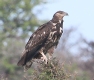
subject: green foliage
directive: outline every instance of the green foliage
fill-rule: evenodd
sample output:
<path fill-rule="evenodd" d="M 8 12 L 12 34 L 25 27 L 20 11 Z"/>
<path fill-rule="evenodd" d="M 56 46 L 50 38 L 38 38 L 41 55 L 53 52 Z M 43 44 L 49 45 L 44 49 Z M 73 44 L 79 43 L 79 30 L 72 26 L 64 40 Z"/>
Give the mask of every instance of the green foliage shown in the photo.
<path fill-rule="evenodd" d="M 25 45 L 25 40 L 28 36 L 28 32 L 31 31 L 31 32 L 34 31 L 34 28 L 39 25 L 39 21 L 35 14 L 34 15 L 33 11 L 36 6 L 42 5 L 40 4 L 43 3 L 43 0 L 0 0 L 0 80 L 5 79 L 8 78 L 8 80 L 22 80 L 23 76 L 22 74 L 23 74 L 22 68 L 18 67 L 17 64 L 18 60 L 20 57 L 20 55 Z M 3 79 L 3 78 L 1 79 L 1 76 L 5 78 Z"/>
<path fill-rule="evenodd" d="M 12 63 L 11 65 L 8 59 L 4 59 L 3 61 L 3 65 L 1 66 L 4 66 L 5 70 L 9 73 L 14 73 L 15 71 L 15 67 Z"/>
<path fill-rule="evenodd" d="M 34 79 L 32 80 L 68 80 L 70 76 L 65 70 L 64 66 L 60 64 L 58 60 L 55 58 L 54 57 L 51 61 L 50 59 L 47 65 L 43 63 L 42 62 L 40 67 L 38 67 L 39 69 L 40 74 L 39 72 L 38 74 L 38 71 L 32 72 L 34 73 L 30 76 Z"/>
<path fill-rule="evenodd" d="M 38 26 L 39 22 L 38 24 L 38 20 L 36 16 L 33 12 L 33 10 L 36 6 L 40 5 L 43 1 L 44 0 L 0 0 L 0 19 L 1 25 L 0 23 L 0 28 L 3 34 L 6 33 L 8 35 L 16 35 L 18 31 L 19 28 L 21 28 L 24 33 L 28 31 L 33 31 L 35 26 Z"/>

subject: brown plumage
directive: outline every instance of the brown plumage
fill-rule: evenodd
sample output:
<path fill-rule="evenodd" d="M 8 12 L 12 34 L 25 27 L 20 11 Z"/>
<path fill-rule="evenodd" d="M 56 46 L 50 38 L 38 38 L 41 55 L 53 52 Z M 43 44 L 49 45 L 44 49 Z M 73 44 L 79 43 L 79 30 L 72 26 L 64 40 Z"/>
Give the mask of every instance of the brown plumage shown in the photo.
<path fill-rule="evenodd" d="M 40 59 L 44 60 L 47 65 L 47 59 L 46 55 L 45 57 L 46 53 L 50 53 L 51 55 L 51 51 L 53 54 L 54 49 L 58 44 L 58 42 L 63 32 L 63 17 L 69 15 L 65 12 L 63 11 L 59 11 L 55 13 L 52 19 L 53 20 L 51 20 L 48 22 L 40 26 L 32 35 L 27 43 L 25 47 L 25 51 L 24 49 L 23 54 L 21 58 L 17 64 L 17 65 L 21 66 L 30 67 L 33 61 L 31 60 L 34 59 Z M 28 62 L 31 62 L 29 65 Z"/>

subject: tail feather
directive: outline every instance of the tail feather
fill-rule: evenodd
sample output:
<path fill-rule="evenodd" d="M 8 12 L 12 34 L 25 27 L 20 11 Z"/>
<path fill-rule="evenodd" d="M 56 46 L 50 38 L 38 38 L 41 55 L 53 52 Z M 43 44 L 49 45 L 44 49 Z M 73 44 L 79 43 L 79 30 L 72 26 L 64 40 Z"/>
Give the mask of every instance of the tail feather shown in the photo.
<path fill-rule="evenodd" d="M 38 47 L 40 46 L 36 47 L 29 51 L 28 49 L 23 51 L 23 54 L 21 58 L 17 64 L 19 66 L 25 66 L 28 62 L 34 58 L 39 57 L 38 55 L 37 57 L 38 53 L 37 53 L 40 48 Z"/>
<path fill-rule="evenodd" d="M 25 70 L 27 70 L 32 66 L 33 62 L 32 60 L 28 62 L 27 62 L 25 66 L 24 67 Z"/>
<path fill-rule="evenodd" d="M 18 61 L 17 65 L 20 66 L 24 66 L 26 63 L 26 54 L 27 56 L 26 51 L 25 52 L 24 50 L 23 55 L 19 61 Z"/>

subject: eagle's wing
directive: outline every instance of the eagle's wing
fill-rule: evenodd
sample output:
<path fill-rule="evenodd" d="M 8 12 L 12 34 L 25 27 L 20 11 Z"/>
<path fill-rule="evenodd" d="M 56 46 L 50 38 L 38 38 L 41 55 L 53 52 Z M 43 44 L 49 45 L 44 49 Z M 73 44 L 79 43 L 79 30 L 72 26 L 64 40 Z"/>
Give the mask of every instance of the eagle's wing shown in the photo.
<path fill-rule="evenodd" d="M 52 22 L 47 22 L 49 23 L 44 24 L 37 29 L 32 35 L 27 43 L 25 47 L 25 49 L 23 53 L 23 55 L 18 63 L 18 65 L 22 65 L 23 66 L 34 57 L 36 53 L 42 46 L 46 41 L 50 33 L 51 27 L 54 26 L 50 23 Z"/>

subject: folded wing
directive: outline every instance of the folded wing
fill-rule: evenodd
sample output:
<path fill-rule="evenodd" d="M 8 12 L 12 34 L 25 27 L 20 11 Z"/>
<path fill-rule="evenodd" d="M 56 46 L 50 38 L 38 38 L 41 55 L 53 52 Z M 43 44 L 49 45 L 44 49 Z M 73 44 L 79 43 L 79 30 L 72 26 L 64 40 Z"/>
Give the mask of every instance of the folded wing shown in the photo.
<path fill-rule="evenodd" d="M 37 51 L 41 48 L 46 41 L 50 33 L 50 32 L 52 25 L 49 21 L 48 23 L 44 24 L 37 29 L 32 35 L 27 43 L 25 47 L 25 51 L 24 49 L 23 54 L 21 58 L 18 63 L 19 66 L 23 66 L 29 61 L 33 58 L 34 58 L 35 55 L 37 55 Z"/>

